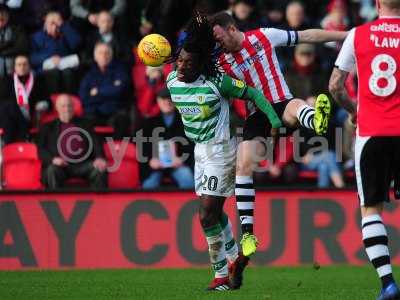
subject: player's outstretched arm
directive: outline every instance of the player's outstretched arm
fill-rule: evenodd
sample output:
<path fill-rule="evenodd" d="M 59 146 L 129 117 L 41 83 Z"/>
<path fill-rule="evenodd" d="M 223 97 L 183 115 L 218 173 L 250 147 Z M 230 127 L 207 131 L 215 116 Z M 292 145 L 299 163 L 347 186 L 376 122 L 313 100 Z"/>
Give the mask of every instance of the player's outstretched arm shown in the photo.
<path fill-rule="evenodd" d="M 328 31 L 320 29 L 306 29 L 308 30 L 298 31 L 298 42 L 301 43 L 320 43 L 334 41 L 343 41 L 346 37 L 348 33 L 347 31 Z"/>
<path fill-rule="evenodd" d="M 350 99 L 347 92 L 345 88 L 345 82 L 347 77 L 349 73 L 345 71 L 339 69 L 335 67 L 331 75 L 329 83 L 329 90 L 336 102 L 340 105 L 345 109 L 354 117 L 356 113 L 356 106 L 354 102 Z"/>
<path fill-rule="evenodd" d="M 228 99 L 233 98 L 237 98 L 254 102 L 259 109 L 265 114 L 266 114 L 273 128 L 278 128 L 282 126 L 281 120 L 280 120 L 270 102 L 266 99 L 262 93 L 255 89 L 246 85 L 243 81 L 232 78 L 224 74 L 221 79 L 218 83 L 218 88 L 221 93 L 224 97 Z"/>

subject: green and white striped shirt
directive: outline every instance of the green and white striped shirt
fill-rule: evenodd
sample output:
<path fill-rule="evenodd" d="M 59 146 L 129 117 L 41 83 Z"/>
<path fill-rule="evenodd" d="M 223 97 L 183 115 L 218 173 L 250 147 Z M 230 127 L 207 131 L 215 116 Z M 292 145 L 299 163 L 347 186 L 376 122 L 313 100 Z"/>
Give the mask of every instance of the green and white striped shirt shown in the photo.
<path fill-rule="evenodd" d="M 176 106 L 181 115 L 184 126 L 185 133 L 189 139 L 196 143 L 218 143 L 230 140 L 229 104 L 228 99 L 233 98 L 241 98 L 246 90 L 246 86 L 243 82 L 224 75 L 220 78 L 215 80 L 206 80 L 204 76 L 200 75 L 196 81 L 189 83 L 178 81 L 176 71 L 172 71 L 167 78 L 167 86 L 170 92 L 172 100 Z"/>

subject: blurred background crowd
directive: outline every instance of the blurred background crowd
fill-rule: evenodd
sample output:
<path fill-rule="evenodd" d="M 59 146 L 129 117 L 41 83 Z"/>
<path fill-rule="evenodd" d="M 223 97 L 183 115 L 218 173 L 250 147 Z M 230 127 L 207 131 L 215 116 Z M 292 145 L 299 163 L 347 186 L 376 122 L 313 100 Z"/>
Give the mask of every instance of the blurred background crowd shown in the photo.
<path fill-rule="evenodd" d="M 184 160 L 178 158 L 178 153 L 191 153 L 193 145 L 178 147 L 170 143 L 171 138 L 184 136 L 183 127 L 165 87 L 165 76 L 174 68 L 171 64 L 156 68 L 144 66 L 137 57 L 136 46 L 142 37 L 150 33 L 161 33 L 175 46 L 179 35 L 195 9 L 209 15 L 224 10 L 233 15 L 240 30 L 245 31 L 263 27 L 297 30 L 312 28 L 323 28 L 327 30 L 346 30 L 375 18 L 376 14 L 373 0 L 307 0 L 301 1 L 209 0 L 4 0 L 0 2 L 0 122 L 3 149 L 22 142 L 34 144 L 41 162 L 41 183 L 48 188 L 60 188 L 68 185 L 88 185 L 94 188 L 106 187 L 155 189 L 169 185 L 184 188 L 193 188 L 193 159 Z M 352 152 L 354 129 L 348 121 L 348 114 L 343 110 L 335 106 L 331 129 L 327 134 L 328 148 L 323 151 L 313 151 L 312 134 L 303 131 L 304 141 L 296 148 L 292 138 L 283 139 L 276 148 L 274 161 L 262 161 L 256 175 L 258 186 L 305 185 L 322 188 L 331 187 L 340 188 L 354 184 Z M 278 57 L 292 94 L 312 104 L 319 93 L 327 93 L 330 73 L 341 44 L 327 43 L 318 46 L 302 44 L 292 48 L 279 48 Z M 155 128 L 165 128 L 161 135 L 164 140 L 158 144 L 156 152 L 148 142 L 142 150 L 149 161 L 139 163 L 135 153 L 123 161 L 136 160 L 135 171 L 126 171 L 120 180 L 107 170 L 112 154 L 124 145 L 113 143 L 114 149 L 105 146 L 105 136 L 111 136 L 115 141 L 134 136 L 140 131 L 149 137 Z M 82 157 L 70 149 L 72 145 L 58 139 L 74 133 L 75 127 L 84 128 L 94 141 L 94 148 L 79 140 L 75 140 L 72 149 L 88 148 L 89 157 Z M 232 122 L 240 128 L 245 114 L 244 103 L 235 99 L 232 103 Z M 356 79 L 351 75 L 346 85 L 349 93 L 354 100 L 357 93 Z M 59 153 L 63 148 L 73 160 L 66 159 Z M 131 178 L 124 186 L 118 185 L 126 177 Z M 134 144 L 129 146 L 130 151 L 136 152 Z M 302 159 L 294 159 L 298 150 Z"/>

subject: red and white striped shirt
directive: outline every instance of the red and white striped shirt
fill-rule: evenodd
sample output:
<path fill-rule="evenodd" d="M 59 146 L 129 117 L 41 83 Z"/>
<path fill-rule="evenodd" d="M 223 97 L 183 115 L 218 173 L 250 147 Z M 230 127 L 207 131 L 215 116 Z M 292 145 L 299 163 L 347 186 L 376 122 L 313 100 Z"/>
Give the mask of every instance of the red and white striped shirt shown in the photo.
<path fill-rule="evenodd" d="M 243 81 L 247 84 L 263 92 L 266 98 L 272 103 L 276 103 L 293 98 L 282 74 L 275 50 L 275 47 L 282 46 L 293 46 L 297 44 L 298 40 L 298 35 L 296 31 L 289 31 L 272 28 L 261 28 L 256 30 L 245 32 L 241 50 L 234 53 L 223 53 L 219 58 L 219 63 L 226 73 L 230 76 Z"/>

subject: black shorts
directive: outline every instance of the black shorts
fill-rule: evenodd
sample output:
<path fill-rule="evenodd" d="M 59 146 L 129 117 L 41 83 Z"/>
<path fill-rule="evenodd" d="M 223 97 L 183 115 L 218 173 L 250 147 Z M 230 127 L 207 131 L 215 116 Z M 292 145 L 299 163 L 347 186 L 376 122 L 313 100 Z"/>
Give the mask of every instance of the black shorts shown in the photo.
<path fill-rule="evenodd" d="M 398 137 L 357 137 L 355 147 L 355 167 L 357 183 L 358 193 L 361 206 L 374 206 L 390 199 L 389 194 L 391 181 L 395 178 L 396 182 L 400 179 L 400 136 Z"/>
<path fill-rule="evenodd" d="M 257 137 L 261 137 L 265 138 L 270 136 L 271 125 L 268 119 L 264 113 L 258 110 L 246 118 L 243 130 L 243 139 L 244 141 L 248 140 L 252 140 Z M 291 100 L 284 101 L 272 104 L 273 107 L 278 116 L 281 120 L 286 107 Z M 283 132 L 287 135 L 294 131 L 286 128 Z"/>

